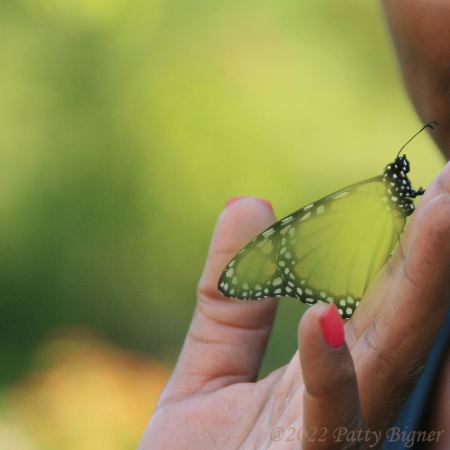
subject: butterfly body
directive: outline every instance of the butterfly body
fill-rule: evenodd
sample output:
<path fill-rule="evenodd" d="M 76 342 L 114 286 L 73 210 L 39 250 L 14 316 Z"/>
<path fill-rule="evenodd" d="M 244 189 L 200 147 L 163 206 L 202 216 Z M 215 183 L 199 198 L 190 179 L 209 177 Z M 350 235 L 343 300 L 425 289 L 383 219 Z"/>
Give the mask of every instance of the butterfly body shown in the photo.
<path fill-rule="evenodd" d="M 219 290 L 223 295 L 244 300 L 286 296 L 296 298 L 307 304 L 311 304 L 322 301 L 336 304 L 343 319 L 351 317 L 370 281 L 375 277 L 392 253 L 404 228 L 407 218 L 414 210 L 413 198 L 424 193 L 423 189 L 414 190 L 407 175 L 410 167 L 406 156 L 402 155 L 386 166 L 382 175 L 348 186 L 304 207 L 285 217 L 258 235 L 237 254 L 225 267 L 219 281 Z"/>
<path fill-rule="evenodd" d="M 421 195 L 425 192 L 423 188 L 416 190 L 413 189 L 410 181 L 407 175 L 410 169 L 409 161 L 407 159 L 405 155 L 399 157 L 392 163 L 386 166 L 383 177 L 391 201 L 394 205 L 402 210 L 407 215 L 411 215 L 415 208 L 413 200 L 416 196 Z"/>

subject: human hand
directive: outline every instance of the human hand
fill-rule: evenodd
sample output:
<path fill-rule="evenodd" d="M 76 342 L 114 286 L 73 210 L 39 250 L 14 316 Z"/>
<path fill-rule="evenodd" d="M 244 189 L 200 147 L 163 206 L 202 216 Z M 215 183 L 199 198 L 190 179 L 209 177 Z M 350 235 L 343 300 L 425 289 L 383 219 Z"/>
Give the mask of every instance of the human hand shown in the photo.
<path fill-rule="evenodd" d="M 267 205 L 257 199 L 242 198 L 227 206 L 218 219 L 204 271 L 199 284 L 197 306 L 179 359 L 140 444 L 140 450 L 161 449 L 272 449 L 373 448 L 381 445 L 383 432 L 392 422 L 415 383 L 426 360 L 428 352 L 447 310 L 450 291 L 450 163 L 431 185 L 415 213 L 398 249 L 374 284 L 365 295 L 354 315 L 345 325 L 346 342 L 339 346 L 340 318 L 327 321 L 326 317 L 333 316 L 332 306 L 321 304 L 313 305 L 302 317 L 298 332 L 299 350 L 287 365 L 276 370 L 265 378 L 255 382 L 274 319 L 277 303 L 274 299 L 255 302 L 232 301 L 221 296 L 217 289 L 217 281 L 224 266 L 249 239 L 274 222 L 273 213 Z M 349 442 L 335 442 L 337 428 L 352 431 L 368 429 L 380 432 L 381 440 L 376 443 L 377 435 Z"/>

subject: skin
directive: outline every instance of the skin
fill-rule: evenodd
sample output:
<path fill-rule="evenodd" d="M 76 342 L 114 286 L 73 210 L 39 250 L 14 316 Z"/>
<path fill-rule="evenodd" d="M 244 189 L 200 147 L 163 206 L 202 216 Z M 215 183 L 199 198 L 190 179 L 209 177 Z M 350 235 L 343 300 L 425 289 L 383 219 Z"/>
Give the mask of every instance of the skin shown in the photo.
<path fill-rule="evenodd" d="M 383 4 L 386 17 L 392 35 L 405 84 L 411 99 L 419 115 L 424 123 L 434 119 L 442 125 L 432 135 L 446 157 L 450 160 L 450 4 L 449 0 L 383 0 Z"/>
<path fill-rule="evenodd" d="M 383 0 L 383 5 L 387 21 L 391 31 L 406 88 L 419 115 L 425 123 L 431 117 L 442 125 L 431 134 L 445 157 L 450 160 L 450 29 L 449 25 L 450 15 L 450 2 L 446 0 L 418 0 L 414 1 L 406 0 Z M 448 351 L 433 394 L 432 404 L 434 408 L 429 412 L 429 429 L 445 429 L 450 421 L 450 351 Z M 443 449 L 450 448 L 450 436 L 447 435 L 441 442 L 430 444 L 430 448 Z"/>
<path fill-rule="evenodd" d="M 350 430 L 370 429 L 382 432 L 390 426 L 417 380 L 449 305 L 450 291 L 450 162 L 429 187 L 416 211 L 396 253 L 364 298 L 354 315 L 345 325 L 346 343 L 339 349 L 331 348 L 323 337 L 319 321 L 327 306 L 319 303 L 310 308 L 300 321 L 298 333 L 299 349 L 288 364 L 276 370 L 265 378 L 255 382 L 273 323 L 277 304 L 275 300 L 244 303 L 223 298 L 217 291 L 217 281 L 224 266 L 246 241 L 276 221 L 268 204 L 257 199 L 243 198 L 227 206 L 218 219 L 204 270 L 199 283 L 196 309 L 177 364 L 139 446 L 140 450 L 161 449 L 287 449 L 378 448 L 375 436 L 363 435 L 349 443 L 332 441 L 331 433 L 340 426 Z M 385 1 L 386 16 L 391 27 L 407 87 L 414 104 L 424 121 L 434 119 L 442 123 L 435 138 L 444 153 L 449 157 L 450 117 L 449 80 L 450 42 L 448 20 L 450 7 L 447 1 L 420 1 Z M 447 363 L 436 387 L 436 412 L 430 418 L 432 429 L 441 430 L 448 413 L 448 379 L 449 367 Z M 323 430 L 328 434 L 309 434 L 300 430 Z M 280 427 L 286 431 L 279 441 L 275 430 Z M 442 441 L 429 443 L 436 448 L 445 448 Z M 319 443 L 318 437 L 329 439 Z"/>
<path fill-rule="evenodd" d="M 365 426 L 380 431 L 389 427 L 417 379 L 447 309 L 450 290 L 450 162 L 431 185 L 413 216 L 399 249 L 363 300 L 352 318 L 345 325 L 346 345 L 338 350 L 330 348 L 322 336 L 318 318 L 328 306 L 320 304 L 311 307 L 301 319 L 298 335 L 300 351 L 295 354 L 290 362 L 260 381 L 255 382 L 273 322 L 277 304 L 274 300 L 244 303 L 223 298 L 217 291 L 217 281 L 222 269 L 240 247 L 275 220 L 270 207 L 257 199 L 243 198 L 226 207 L 218 219 L 204 271 L 199 284 L 196 310 L 177 364 L 170 380 L 162 394 L 156 411 L 140 444 L 140 449 L 173 448 L 196 449 L 273 448 L 294 449 L 301 445 L 304 449 L 333 448 L 333 442 L 271 441 L 271 430 L 278 428 L 299 430 L 325 427 L 331 431 L 341 426 L 353 430 Z M 353 447 L 358 449 L 361 442 L 353 442 Z M 342 448 L 342 441 L 334 448 Z"/>

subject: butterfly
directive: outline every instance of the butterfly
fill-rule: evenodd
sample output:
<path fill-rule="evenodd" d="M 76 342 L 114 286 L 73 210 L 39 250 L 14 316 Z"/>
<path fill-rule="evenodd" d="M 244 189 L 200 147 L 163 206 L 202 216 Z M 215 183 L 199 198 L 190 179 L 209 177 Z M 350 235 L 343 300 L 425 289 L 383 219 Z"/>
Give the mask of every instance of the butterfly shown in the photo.
<path fill-rule="evenodd" d="M 405 154 L 401 155 L 405 146 L 427 127 L 433 129 L 437 122 L 433 121 L 427 124 L 402 146 L 395 159 L 385 167 L 383 174 L 348 186 L 303 207 L 278 221 L 266 229 L 240 250 L 224 269 L 219 280 L 218 289 L 225 296 L 244 300 L 286 296 L 296 298 L 307 304 L 313 304 L 319 301 L 335 303 L 341 316 L 346 319 L 351 317 L 368 286 L 392 254 L 405 227 L 407 218 L 415 210 L 414 198 L 424 194 L 424 188 L 414 189 L 407 175 L 410 170 L 410 164 Z"/>

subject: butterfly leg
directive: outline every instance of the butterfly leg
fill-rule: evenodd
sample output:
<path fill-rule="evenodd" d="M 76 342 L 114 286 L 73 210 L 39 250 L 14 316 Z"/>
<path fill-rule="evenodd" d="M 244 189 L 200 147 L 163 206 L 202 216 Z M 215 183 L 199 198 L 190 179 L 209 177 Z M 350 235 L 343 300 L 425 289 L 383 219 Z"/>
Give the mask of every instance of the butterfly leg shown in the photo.
<path fill-rule="evenodd" d="M 414 198 L 418 196 L 422 195 L 426 192 L 425 191 L 421 186 L 420 188 L 416 190 L 412 189 L 409 195 L 410 198 Z"/>

